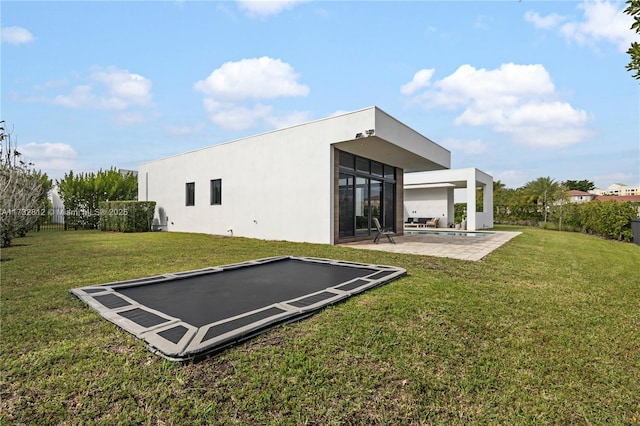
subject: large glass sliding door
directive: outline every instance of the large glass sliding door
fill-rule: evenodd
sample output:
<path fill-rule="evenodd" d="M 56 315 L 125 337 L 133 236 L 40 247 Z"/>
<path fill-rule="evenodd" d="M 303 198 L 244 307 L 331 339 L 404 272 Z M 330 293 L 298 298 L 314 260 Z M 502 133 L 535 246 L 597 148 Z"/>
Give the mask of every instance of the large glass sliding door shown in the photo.
<path fill-rule="evenodd" d="M 342 152 L 340 152 L 339 197 L 339 237 L 369 236 L 375 231 L 374 217 L 378 219 L 383 227 L 393 229 L 395 224 L 395 169 L 391 167 L 367 159 Z"/>
<path fill-rule="evenodd" d="M 395 183 L 388 182 L 384 182 L 383 201 L 382 211 L 383 213 L 383 217 L 381 217 L 381 223 L 384 228 L 390 228 L 395 230 L 395 213 L 394 209 L 395 205 Z"/>
<path fill-rule="evenodd" d="M 369 235 L 369 194 L 368 179 L 357 176 L 356 180 L 355 205 L 356 209 L 355 213 L 356 227 L 356 235 Z"/>
<path fill-rule="evenodd" d="M 354 187 L 355 177 L 344 173 L 340 173 L 339 180 L 339 237 L 346 237 L 355 235 L 354 222 L 355 189 Z"/>
<path fill-rule="evenodd" d="M 381 215 L 383 208 L 382 202 L 383 190 L 383 185 L 382 181 L 371 179 L 370 182 L 370 196 L 369 200 L 370 210 L 370 228 L 375 231 L 375 225 L 373 219 L 374 217 L 378 219 L 381 224 L 383 224 L 383 219 Z"/>

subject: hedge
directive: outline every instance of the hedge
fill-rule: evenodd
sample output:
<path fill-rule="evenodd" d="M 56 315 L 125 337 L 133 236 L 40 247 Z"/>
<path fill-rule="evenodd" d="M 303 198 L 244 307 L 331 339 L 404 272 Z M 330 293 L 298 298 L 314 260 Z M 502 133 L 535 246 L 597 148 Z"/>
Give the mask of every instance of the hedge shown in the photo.
<path fill-rule="evenodd" d="M 155 210 L 156 202 L 130 201 L 108 201 L 99 203 L 99 229 L 103 231 L 130 232 L 147 232 L 151 230 L 151 226 Z"/>
<path fill-rule="evenodd" d="M 603 201 L 595 200 L 584 203 L 569 203 L 561 205 L 553 205 L 548 207 L 548 222 L 544 223 L 542 219 L 543 215 L 542 206 L 532 205 L 495 206 L 494 223 L 501 223 L 539 226 L 548 229 L 555 229 L 569 231 L 578 231 L 620 241 L 633 241 L 633 231 L 631 227 L 631 220 L 639 216 L 640 204 L 631 202 L 620 202 L 612 200 Z"/>

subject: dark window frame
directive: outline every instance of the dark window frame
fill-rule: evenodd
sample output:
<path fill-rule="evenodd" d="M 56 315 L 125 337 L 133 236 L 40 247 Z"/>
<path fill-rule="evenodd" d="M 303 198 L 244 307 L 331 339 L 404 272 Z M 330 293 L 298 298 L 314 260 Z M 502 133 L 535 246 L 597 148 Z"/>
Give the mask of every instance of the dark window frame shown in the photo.
<path fill-rule="evenodd" d="M 338 150 L 340 158 L 339 163 L 339 173 L 345 176 L 351 176 L 354 180 L 354 192 L 356 187 L 355 181 L 359 178 L 363 178 L 367 181 L 366 197 L 370 199 L 371 182 L 374 181 L 382 183 L 382 192 L 380 202 L 382 208 L 379 216 L 383 227 L 395 230 L 395 202 L 397 195 L 397 182 L 396 178 L 397 168 L 380 162 L 353 154 Z M 371 200 L 368 201 L 368 207 L 369 211 L 367 215 L 369 224 L 367 233 L 357 231 L 358 227 L 356 221 L 355 210 L 356 197 L 354 196 L 349 207 L 350 210 L 354 212 L 353 222 L 353 227 L 349 226 L 349 230 L 353 229 L 353 235 L 348 235 L 339 228 L 339 238 L 346 238 L 356 236 L 370 235 L 374 231 L 372 223 L 371 206 Z M 393 188 L 391 195 L 387 192 Z M 368 167 L 364 165 L 368 161 Z"/>
<path fill-rule="evenodd" d="M 185 185 L 185 205 L 188 206 L 195 206 L 195 182 L 187 182 Z"/>
<path fill-rule="evenodd" d="M 222 205 L 222 179 L 214 179 L 210 180 L 210 205 Z"/>

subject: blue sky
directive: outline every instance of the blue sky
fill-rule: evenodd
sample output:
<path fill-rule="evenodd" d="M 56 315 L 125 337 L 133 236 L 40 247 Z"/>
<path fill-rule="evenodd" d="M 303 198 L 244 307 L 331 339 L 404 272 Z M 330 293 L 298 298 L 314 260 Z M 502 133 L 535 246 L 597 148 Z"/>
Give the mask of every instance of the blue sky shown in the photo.
<path fill-rule="evenodd" d="M 26 158 L 55 179 L 67 172 L 95 171 L 112 167 L 134 169 L 142 162 L 375 105 L 452 152 L 452 168 L 478 167 L 513 189 L 544 175 L 559 181 L 589 179 L 602 189 L 613 183 L 640 184 L 640 86 L 624 68 L 629 61 L 626 49 L 638 37 L 630 30 L 631 18 L 622 13 L 624 2 L 524 1 L 348 1 L 219 1 L 61 2 L 1 1 L 2 36 L 1 114 Z"/>

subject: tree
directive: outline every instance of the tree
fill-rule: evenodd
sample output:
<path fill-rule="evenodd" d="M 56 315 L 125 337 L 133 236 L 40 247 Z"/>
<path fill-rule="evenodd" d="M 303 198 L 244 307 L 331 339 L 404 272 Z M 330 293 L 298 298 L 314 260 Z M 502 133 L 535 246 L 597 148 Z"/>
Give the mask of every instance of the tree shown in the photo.
<path fill-rule="evenodd" d="M 587 180 L 578 180 L 580 181 L 572 180 L 567 180 L 561 183 L 569 190 L 577 190 L 587 192 L 595 188 L 594 182 Z"/>
<path fill-rule="evenodd" d="M 528 182 L 522 189 L 522 193 L 527 202 L 534 202 L 537 204 L 542 205 L 544 222 L 547 222 L 548 207 L 566 196 L 566 188 L 554 180 L 549 177 L 541 177 L 533 181 Z"/>
<path fill-rule="evenodd" d="M 99 203 L 105 201 L 116 201 L 135 200 L 137 196 L 137 179 L 131 172 L 123 175 L 113 167 L 109 170 L 100 170 L 96 173 L 82 173 L 76 174 L 72 171 L 66 174 L 63 179 L 57 181 L 59 192 L 64 204 L 65 212 L 65 223 L 67 227 L 86 229 L 94 229 L 98 227 L 99 221 Z"/>
<path fill-rule="evenodd" d="M 16 236 L 24 236 L 38 221 L 42 215 L 46 214 L 46 210 L 42 208 L 46 205 L 47 195 L 51 182 L 46 175 L 32 168 L 33 164 L 24 162 L 16 144 L 12 142 L 11 133 L 5 130 L 4 121 L 0 121 L 0 245 L 7 248 Z"/>
<path fill-rule="evenodd" d="M 521 203 L 518 191 L 511 188 L 506 188 L 506 185 L 499 180 L 493 182 L 493 194 L 494 216 L 494 220 L 498 222 L 513 222 L 521 219 L 515 214 L 519 209 L 518 205 Z"/>
<path fill-rule="evenodd" d="M 633 42 L 627 52 L 630 55 L 631 59 L 629 63 L 626 67 L 627 71 L 636 73 L 632 76 L 636 79 L 640 79 L 640 44 L 637 42 Z M 630 28 L 640 34 L 640 0 L 626 0 L 627 8 L 623 11 L 634 19 L 634 22 Z"/>

